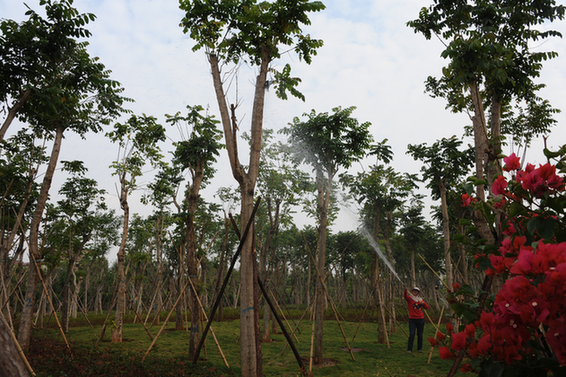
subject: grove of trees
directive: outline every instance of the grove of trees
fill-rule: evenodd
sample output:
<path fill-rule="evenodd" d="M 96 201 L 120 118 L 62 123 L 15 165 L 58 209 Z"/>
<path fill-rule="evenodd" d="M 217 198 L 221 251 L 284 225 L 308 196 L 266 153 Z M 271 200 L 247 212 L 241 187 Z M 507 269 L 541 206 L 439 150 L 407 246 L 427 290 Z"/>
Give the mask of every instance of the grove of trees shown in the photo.
<path fill-rule="evenodd" d="M 238 309 L 241 375 L 262 376 L 261 344 L 281 327 L 271 306 L 299 308 L 312 314 L 314 325 L 312 362 L 324 362 L 324 323 L 327 312 L 347 308 L 369 308 L 377 313 L 377 341 L 385 344 L 389 333 L 397 331 L 399 298 L 404 287 L 419 286 L 433 307 L 445 306 L 450 328 L 431 343 L 445 342 L 439 356 L 455 360 L 450 376 L 460 368 L 490 375 L 526 368 L 535 375 L 543 370 L 562 371 L 566 363 L 566 324 L 561 317 L 566 306 L 557 296 L 566 290 L 566 261 L 564 203 L 565 149 L 544 152 L 550 163 L 536 167 L 506 152 L 509 140 L 526 150 L 535 138 L 549 133 L 557 111 L 540 94 L 544 85 L 536 82 L 546 60 L 555 57 L 555 52 L 533 52 L 530 44 L 561 36 L 557 30 L 536 30 L 540 25 L 564 18 L 565 7 L 552 1 L 435 1 L 407 25 L 427 39 L 438 38 L 444 43 L 442 77 L 429 77 L 424 84 L 429 95 L 445 99 L 449 110 L 470 114 L 471 126 L 435 142 L 408 146 L 405 152 L 422 165 L 419 173 L 396 170 L 386 128 L 372 136 L 370 120 L 357 120 L 355 104 L 337 104 L 303 114 L 289 114 L 288 126 L 278 131 L 269 128 L 265 105 L 271 86 L 277 99 L 305 98 L 299 84 L 309 78 L 291 76 L 291 64 L 280 65 L 281 56 L 293 55 L 309 66 L 325 44 L 306 32 L 314 13 L 325 11 L 320 1 L 180 0 L 180 32 L 190 37 L 195 55 L 204 53 L 210 70 L 191 74 L 210 75 L 217 103 L 211 110 L 195 103 L 174 114 L 133 114 L 123 88 L 99 59 L 90 55 L 87 25 L 97 17 L 80 13 L 71 0 L 41 0 L 42 11 L 29 9 L 23 22 L 0 19 L 0 99 L 4 108 L 0 139 L 0 319 L 0 368 L 7 373 L 25 373 L 19 359 L 31 345 L 33 329 L 42 329 L 45 317 L 54 317 L 64 340 L 71 318 L 106 312 L 99 342 L 108 325 L 112 342 L 122 342 L 122 326 L 128 312 L 142 325 L 159 323 L 161 313 L 175 316 L 175 328 L 189 332 L 188 360 L 197 362 L 204 337 L 203 321 L 223 321 L 223 308 Z M 80 160 L 59 161 L 68 134 L 87 139 L 96 133 L 102 134 L 117 153 L 105 178 L 114 179 L 120 211 L 111 209 L 110 197 Z M 519 307 L 511 293 L 511 283 L 546 300 L 529 319 L 519 312 L 507 313 L 498 302 Z M 502 335 L 501 351 L 483 343 L 495 340 L 488 317 L 512 319 L 520 328 Z M 254 69 L 251 109 L 244 109 L 237 80 L 241 65 Z M 217 164 L 229 165 L 235 185 L 227 177 L 209 200 L 203 193 L 217 174 Z M 332 231 L 342 211 L 354 211 L 357 231 Z M 139 191 L 150 216 L 132 212 L 132 195 Z M 428 213 L 423 200 L 426 195 L 438 202 Z M 312 219 L 314 225 L 299 225 L 298 215 Z M 63 184 L 53 188 L 54 176 Z M 176 126 L 177 137 L 167 130 Z"/>

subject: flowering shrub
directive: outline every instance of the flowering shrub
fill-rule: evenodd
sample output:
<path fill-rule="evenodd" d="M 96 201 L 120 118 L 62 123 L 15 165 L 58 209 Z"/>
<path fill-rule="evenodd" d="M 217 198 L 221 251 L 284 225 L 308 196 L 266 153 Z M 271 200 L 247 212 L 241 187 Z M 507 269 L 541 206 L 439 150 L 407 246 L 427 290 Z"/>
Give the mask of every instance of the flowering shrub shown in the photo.
<path fill-rule="evenodd" d="M 493 219 L 495 214 L 501 215 L 501 232 L 504 238 L 497 250 L 482 248 L 476 257 L 476 266 L 483 269 L 488 276 L 501 275 L 505 281 L 490 307 L 484 309 L 479 320 L 475 320 L 474 304 L 467 299 L 474 294 L 469 286 L 456 286 L 448 299 L 456 313 L 472 322 L 455 334 L 452 325 L 447 326 L 447 336 L 439 332 L 435 338 L 429 338 L 431 345 L 438 346 L 441 359 L 455 359 L 463 351 L 470 361 L 462 365 L 460 370 L 464 372 L 475 370 L 484 375 L 502 375 L 504 370 L 513 371 L 510 375 L 546 375 L 549 369 L 559 374 L 566 373 L 566 308 L 566 227 L 564 208 L 566 204 L 565 186 L 563 178 L 558 175 L 556 166 L 549 163 L 537 167 L 528 163 L 524 169 L 520 169 L 520 160 L 513 154 L 504 159 L 505 166 L 503 170 L 512 177 L 499 176 L 493 181 L 492 190 L 494 196 L 485 203 L 479 203 L 467 193 L 462 196 L 462 205 L 480 209 L 488 219 Z"/>

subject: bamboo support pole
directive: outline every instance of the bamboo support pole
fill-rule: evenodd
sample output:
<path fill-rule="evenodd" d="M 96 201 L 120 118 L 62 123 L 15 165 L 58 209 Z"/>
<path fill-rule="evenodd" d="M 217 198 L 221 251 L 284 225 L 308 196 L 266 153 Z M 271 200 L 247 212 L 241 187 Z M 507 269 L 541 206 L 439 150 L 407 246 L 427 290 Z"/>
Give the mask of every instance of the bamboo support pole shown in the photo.
<path fill-rule="evenodd" d="M 417 254 L 429 268 L 435 275 L 443 284 L 449 291 L 452 288 L 449 288 L 445 282 L 440 277 L 430 265 L 424 258 L 420 253 Z"/>
<path fill-rule="evenodd" d="M 315 294 L 312 306 L 313 306 L 313 309 L 311 313 L 311 322 L 312 326 L 311 333 L 311 342 L 309 362 L 309 372 L 312 372 L 313 362 L 314 342 L 315 331 L 314 310 L 314 304 L 316 301 L 316 292 L 315 290 Z"/>
<path fill-rule="evenodd" d="M 72 356 L 72 352 L 64 332 L 62 328 L 56 312 L 52 302 L 48 294 L 48 290 L 47 289 L 42 275 L 41 270 L 37 264 L 37 260 L 31 260 L 32 255 L 30 253 L 30 263 L 34 265 L 37 273 L 41 282 L 43 289 L 51 308 L 54 314 L 55 319 L 61 334 L 65 342 L 71 356 Z M 31 251 L 31 247 L 27 238 L 25 238 L 28 247 Z M 20 227 L 23 233 L 25 231 L 20 223 Z"/>
<path fill-rule="evenodd" d="M 352 341 L 353 343 L 358 332 L 361 325 L 361 323 L 363 319 L 371 301 L 371 300 L 372 299 L 368 300 L 363 312 L 358 323 L 358 325 L 352 339 Z"/>
<path fill-rule="evenodd" d="M 139 320 L 143 327 L 146 332 L 150 338 L 151 339 L 153 340 L 153 337 L 145 325 L 140 317 L 138 312 L 133 303 L 129 294 L 126 289 L 126 296 L 138 320 Z"/>
<path fill-rule="evenodd" d="M 165 299 L 161 304 L 158 309 L 155 316 L 154 317 L 150 326 L 150 329 L 155 325 L 159 318 L 161 312 L 166 304 L 170 298 L 171 294 L 169 291 Z"/>
<path fill-rule="evenodd" d="M 334 305 L 330 296 L 324 279 L 321 278 L 321 284 L 333 311 L 337 322 L 341 331 L 344 340 L 351 356 L 352 360 L 356 361 L 346 336 L 338 316 L 337 310 Z M 305 237 L 301 232 L 305 241 L 306 248 L 313 262 L 315 268 L 318 275 L 319 276 L 323 277 L 317 267 L 314 257 L 311 252 Z"/>
<path fill-rule="evenodd" d="M 204 330 L 196 350 L 195 355 L 193 360 L 193 364 L 196 364 L 198 361 L 200 350 L 203 345 L 208 331 L 214 319 L 215 314 L 221 299 L 222 299 L 225 290 L 230 278 L 232 272 L 243 247 L 244 242 L 246 239 L 250 229 L 255 217 L 255 215 L 260 203 L 261 197 L 259 197 L 256 202 L 253 209 L 252 213 L 241 238 L 240 239 L 240 243 L 232 259 L 231 264 L 224 279 L 223 284 L 220 290 L 211 310 L 210 316 L 206 326 Z"/>
<path fill-rule="evenodd" d="M 200 309 L 203 315 L 203 317 L 208 323 L 208 318 L 201 301 L 199 297 L 195 287 L 190 278 L 189 279 L 190 285 L 193 292 L 197 300 Z M 212 335 L 215 343 L 226 367 L 230 368 L 230 367 L 225 356 L 217 339 L 213 330 L 212 326 L 211 325 L 210 330 Z"/>
<path fill-rule="evenodd" d="M 158 333 L 153 340 L 153 341 L 145 354 L 142 359 L 142 363 L 145 359 L 151 350 L 161 334 L 174 310 L 172 309 L 168 314 L 165 320 L 164 320 L 163 324 Z M 173 308 L 175 308 L 180 300 L 182 298 L 183 294 L 188 286 L 190 281 L 190 279 L 188 279 L 188 280 L 176 301 L 174 305 L 173 304 Z"/>
<path fill-rule="evenodd" d="M 442 305 L 442 309 L 439 318 L 437 328 L 438 329 L 440 325 L 444 311 L 445 305 Z M 431 347 L 431 348 L 428 359 L 427 364 L 431 364 L 430 363 L 434 349 L 434 347 Z M 439 332 L 435 333 L 434 339 L 437 339 L 437 335 L 438 333 Z"/>
<path fill-rule="evenodd" d="M 80 298 L 80 297 L 77 296 L 75 301 L 78 307 L 85 318 L 88 324 L 90 325 L 91 329 L 94 329 L 94 327 L 88 318 L 88 316 L 84 306 Z"/>
<path fill-rule="evenodd" d="M 111 314 L 113 309 L 117 302 L 117 289 L 116 291 L 117 282 L 114 282 L 114 284 L 113 288 L 114 292 L 110 307 L 109 307 L 107 315 L 104 321 L 102 329 L 100 334 L 95 345 L 95 349 L 98 348 L 99 343 L 102 339 L 104 336 L 108 320 Z"/>
<path fill-rule="evenodd" d="M 273 292 L 270 291 L 271 296 L 276 307 L 276 308 L 281 314 L 286 323 L 288 328 L 292 328 L 291 327 L 284 314 L 275 297 L 273 293 Z M 297 343 L 301 343 L 300 342 L 294 333 L 292 334 L 291 334 L 297 342 Z"/>
<path fill-rule="evenodd" d="M 313 309 L 313 305 L 311 303 L 311 306 L 306 308 L 298 322 L 292 332 L 292 334 L 296 334 L 295 333 L 298 329 L 304 318 L 304 317 L 308 311 Z M 283 356 L 289 343 L 286 343 L 280 355 Z"/>
<path fill-rule="evenodd" d="M 424 312 L 431 323 L 435 328 L 438 332 L 440 332 L 439 328 L 432 320 L 430 316 L 426 310 L 422 311 Z"/>
<path fill-rule="evenodd" d="M 265 297 L 266 301 L 274 315 L 274 316 L 278 323 L 287 341 L 291 348 L 298 363 L 300 368 L 303 375 L 307 375 L 306 370 L 303 363 L 299 353 L 294 344 L 290 335 L 287 331 L 286 328 L 276 312 L 276 310 L 268 296 L 264 286 L 260 278 L 258 276 L 257 281 L 259 286 Z"/>
<path fill-rule="evenodd" d="M 0 312 L 1 320 L 3 321 L 10 332 L 13 341 L 19 354 L 20 355 L 25 366 L 32 376 L 36 376 L 36 375 L 28 361 L 26 357 L 24 352 L 21 347 L 12 328 L 10 328 L 1 310 Z"/>

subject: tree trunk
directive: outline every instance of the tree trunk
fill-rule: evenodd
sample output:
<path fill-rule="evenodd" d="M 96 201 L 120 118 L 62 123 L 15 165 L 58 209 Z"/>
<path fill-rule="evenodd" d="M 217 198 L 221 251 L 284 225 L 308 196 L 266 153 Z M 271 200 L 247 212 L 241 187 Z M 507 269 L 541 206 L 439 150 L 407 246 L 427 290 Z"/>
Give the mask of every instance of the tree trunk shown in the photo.
<path fill-rule="evenodd" d="M 126 186 L 125 175 L 121 179 L 121 188 L 120 203 L 124 213 L 123 226 L 123 232 L 120 246 L 117 255 L 117 264 L 118 286 L 117 300 L 114 323 L 111 333 L 111 342 L 122 342 L 122 333 L 123 317 L 126 307 L 125 303 L 126 297 L 126 280 L 124 264 L 125 262 L 127 235 L 128 235 L 129 217 L 128 193 Z"/>
<path fill-rule="evenodd" d="M 449 225 L 448 208 L 446 194 L 446 185 L 444 181 L 440 181 L 439 185 L 441 200 L 442 218 L 444 241 L 444 254 L 445 260 L 446 280 L 448 286 L 451 290 L 454 282 L 453 276 L 451 256 L 450 249 L 450 234 Z"/>
<path fill-rule="evenodd" d="M 221 116 L 227 150 L 233 175 L 240 187 L 241 197 L 241 226 L 245 226 L 250 219 L 253 210 L 255 185 L 258 174 L 262 134 L 265 85 L 270 57 L 267 47 L 262 49 L 262 59 L 255 85 L 255 92 L 252 112 L 251 127 L 250 156 L 247 175 L 239 161 L 236 133 L 237 127 L 235 116 L 235 106 L 232 106 L 232 120 L 226 100 L 217 56 L 212 54 L 209 57 L 215 92 Z M 261 366 L 260 356 L 257 352 L 255 330 L 254 297 L 254 287 L 256 283 L 253 279 L 256 262 L 253 257 L 253 237 L 249 237 L 244 241 L 241 253 L 241 265 L 240 328 L 241 372 L 243 377 L 257 376 Z"/>
<path fill-rule="evenodd" d="M 472 119 L 474 136 L 474 144 L 476 172 L 476 178 L 480 180 L 484 180 L 484 173 L 488 159 L 486 155 L 488 148 L 487 128 L 484 109 L 480 92 L 476 80 L 470 81 L 470 90 L 474 112 Z M 480 212 L 476 211 L 472 216 L 474 223 L 477 228 L 478 233 L 480 237 L 486 239 L 488 243 L 493 244 L 495 240 L 490 230 L 486 220 Z M 485 202 L 485 198 L 484 185 L 478 185 L 476 188 L 476 195 L 479 201 Z"/>
<path fill-rule="evenodd" d="M 3 140 L 8 128 L 19 111 L 30 98 L 32 94 L 32 90 L 28 88 L 23 94 L 22 96 L 14 106 L 9 109 L 8 114 L 0 129 L 0 142 Z"/>
<path fill-rule="evenodd" d="M 3 352 L 0 352 L 0 377 L 11 377 L 16 376 L 25 377 L 29 376 L 28 370 L 25 365 L 20 353 L 17 348 L 10 328 L 4 320 L 4 316 L 0 315 L 0 348 Z"/>
<path fill-rule="evenodd" d="M 195 357 L 196 348 L 200 340 L 199 333 L 199 328 L 201 321 L 201 311 L 199 305 L 199 298 L 198 259 L 196 251 L 196 246 L 194 224 L 194 215 L 196 208 L 201 179 L 197 181 L 197 175 L 195 175 L 193 185 L 189 190 L 188 211 L 188 215 L 186 223 L 187 256 L 188 278 L 192 281 L 192 285 L 196 290 L 196 294 L 191 288 L 189 291 L 189 302 L 191 313 L 191 328 L 189 338 L 189 351 L 188 355 L 191 360 Z"/>
<path fill-rule="evenodd" d="M 31 337 L 31 333 L 38 278 L 36 265 L 39 268 L 41 256 L 39 250 L 39 228 L 48 196 L 59 155 L 64 131 L 65 127 L 59 123 L 57 126 L 51 154 L 37 201 L 37 204 L 30 225 L 30 236 L 29 249 L 30 257 L 29 272 L 24 302 L 25 302 L 20 319 L 20 324 L 18 336 L 18 341 L 22 349 L 28 350 Z"/>
<path fill-rule="evenodd" d="M 319 215 L 319 223 L 316 256 L 317 271 L 316 282 L 316 292 L 315 313 L 314 317 L 315 321 L 315 330 L 314 351 L 313 356 L 315 365 L 323 363 L 323 332 L 324 312 L 326 304 L 326 296 L 323 284 L 325 279 L 325 261 L 326 245 L 327 225 L 328 221 L 327 214 L 329 198 L 330 198 L 330 183 L 328 183 L 329 187 L 325 188 L 324 178 L 321 171 L 317 169 L 317 174 L 316 178 L 318 194 L 317 205 L 317 211 Z"/>

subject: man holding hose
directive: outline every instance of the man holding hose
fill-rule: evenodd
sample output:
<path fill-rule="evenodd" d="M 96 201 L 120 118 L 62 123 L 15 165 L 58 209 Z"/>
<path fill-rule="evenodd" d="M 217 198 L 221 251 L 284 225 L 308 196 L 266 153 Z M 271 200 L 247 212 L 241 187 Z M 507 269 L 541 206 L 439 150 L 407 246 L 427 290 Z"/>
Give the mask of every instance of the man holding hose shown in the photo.
<path fill-rule="evenodd" d="M 423 308 L 427 310 L 429 309 L 429 305 L 420 297 L 420 289 L 415 286 L 410 294 L 406 288 L 404 290 L 404 297 L 408 304 L 409 320 L 409 334 L 410 332 L 408 343 L 407 353 L 411 353 L 413 348 L 414 338 L 416 333 L 418 338 L 417 347 L 417 352 L 422 352 L 423 345 L 424 317 L 422 310 Z"/>

